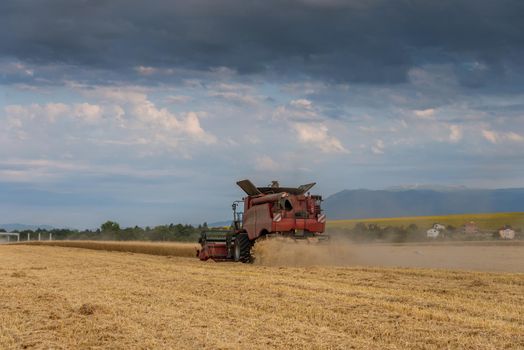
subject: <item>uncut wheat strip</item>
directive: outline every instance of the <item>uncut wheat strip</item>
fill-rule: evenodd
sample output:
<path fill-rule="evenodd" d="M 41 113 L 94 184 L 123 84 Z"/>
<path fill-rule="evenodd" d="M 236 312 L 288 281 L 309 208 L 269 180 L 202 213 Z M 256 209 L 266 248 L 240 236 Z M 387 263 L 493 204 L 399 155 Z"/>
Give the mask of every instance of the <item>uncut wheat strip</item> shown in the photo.
<path fill-rule="evenodd" d="M 161 243 L 139 242 L 125 242 L 103 241 L 36 241 L 34 242 L 27 242 L 17 243 L 15 244 L 28 245 L 53 246 L 88 249 L 126 252 L 155 255 L 189 257 L 195 257 L 198 245 L 190 243 Z"/>

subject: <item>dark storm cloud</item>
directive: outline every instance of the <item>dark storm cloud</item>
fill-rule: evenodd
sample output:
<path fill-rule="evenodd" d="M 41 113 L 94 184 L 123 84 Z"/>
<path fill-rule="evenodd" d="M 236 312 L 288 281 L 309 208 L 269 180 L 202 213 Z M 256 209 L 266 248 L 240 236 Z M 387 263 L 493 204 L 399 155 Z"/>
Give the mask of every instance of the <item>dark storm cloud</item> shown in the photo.
<path fill-rule="evenodd" d="M 381 83 L 404 82 L 409 68 L 430 63 L 452 63 L 460 81 L 464 86 L 477 87 L 493 80 L 521 74 L 519 64 L 524 58 L 524 3 L 520 0 L 494 1 L 483 0 L 431 1 L 359 1 L 313 0 L 294 1 L 202 0 L 183 1 L 83 0 L 3 0 L 0 4 L 0 55 L 39 65 L 61 64 L 119 71 L 124 79 L 136 66 L 173 67 L 206 70 L 221 66 L 233 69 L 242 74 L 259 73 L 320 78 L 324 80 Z"/>

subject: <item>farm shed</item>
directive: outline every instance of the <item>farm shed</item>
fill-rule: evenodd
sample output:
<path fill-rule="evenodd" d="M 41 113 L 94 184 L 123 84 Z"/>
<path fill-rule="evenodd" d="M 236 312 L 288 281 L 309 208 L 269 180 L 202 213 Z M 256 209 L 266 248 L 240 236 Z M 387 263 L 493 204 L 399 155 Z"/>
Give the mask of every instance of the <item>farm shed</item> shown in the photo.
<path fill-rule="evenodd" d="M 515 238 L 515 232 L 511 227 L 507 226 L 504 227 L 499 230 L 499 235 L 501 239 L 504 239 L 511 240 Z"/>
<path fill-rule="evenodd" d="M 0 243 L 5 242 L 16 241 L 14 240 L 18 241 L 20 240 L 19 233 L 4 232 L 0 232 Z"/>
<path fill-rule="evenodd" d="M 440 232 L 440 231 L 434 228 L 430 228 L 432 229 L 427 230 L 427 237 L 430 238 L 437 238 L 439 236 Z"/>
<path fill-rule="evenodd" d="M 464 233 L 470 235 L 477 234 L 480 232 L 476 223 L 472 221 L 469 221 L 471 222 L 465 224 L 464 227 Z"/>
<path fill-rule="evenodd" d="M 433 225 L 433 229 L 440 231 L 442 231 L 446 229 L 446 226 L 442 224 L 436 223 Z"/>

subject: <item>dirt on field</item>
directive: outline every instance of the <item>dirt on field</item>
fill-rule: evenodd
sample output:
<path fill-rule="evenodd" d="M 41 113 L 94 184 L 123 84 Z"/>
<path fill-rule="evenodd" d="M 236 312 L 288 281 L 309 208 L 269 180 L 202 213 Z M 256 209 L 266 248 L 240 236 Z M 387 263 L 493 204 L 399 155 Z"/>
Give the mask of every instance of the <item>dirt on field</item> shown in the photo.
<path fill-rule="evenodd" d="M 318 244 L 309 244 L 298 242 L 282 240 L 268 240 L 257 243 L 254 249 L 255 263 L 268 266 L 303 266 L 320 265 L 343 266 L 373 266 L 396 267 L 435 268 L 462 270 L 513 272 L 524 272 L 524 245 L 519 242 L 461 242 L 439 243 L 405 244 L 355 244 L 346 240 L 334 240 L 328 243 Z"/>
<path fill-rule="evenodd" d="M 99 348 L 122 349 L 265 349 L 269 348 L 304 349 L 433 349 L 452 348 L 481 349 L 524 348 L 524 274 L 496 273 L 420 269 L 320 266 L 312 267 L 287 267 L 205 262 L 190 258 L 43 246 L 2 245 L 0 251 L 0 349 L 78 349 Z"/>

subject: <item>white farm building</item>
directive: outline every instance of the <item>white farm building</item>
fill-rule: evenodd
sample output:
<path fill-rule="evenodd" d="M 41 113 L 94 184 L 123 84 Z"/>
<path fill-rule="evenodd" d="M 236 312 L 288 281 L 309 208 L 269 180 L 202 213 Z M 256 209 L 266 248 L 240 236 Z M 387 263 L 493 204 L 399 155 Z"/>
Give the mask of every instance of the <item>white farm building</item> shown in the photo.
<path fill-rule="evenodd" d="M 446 230 L 446 226 L 438 223 L 434 223 L 436 224 L 433 224 L 433 227 L 426 231 L 428 239 L 429 238 L 437 238 L 440 234 L 442 231 Z"/>
<path fill-rule="evenodd" d="M 427 230 L 427 237 L 430 238 L 437 238 L 439 236 L 440 232 L 440 231 L 434 228 L 430 228 L 432 229 Z"/>
<path fill-rule="evenodd" d="M 18 233 L 4 232 L 0 232 L 0 243 L 4 242 L 5 243 L 12 241 L 19 241 L 20 239 L 20 234 Z"/>
<path fill-rule="evenodd" d="M 501 239 L 512 240 L 515 238 L 515 231 L 512 229 L 508 227 L 504 228 L 499 230 L 499 235 Z"/>
<path fill-rule="evenodd" d="M 436 223 L 433 225 L 433 229 L 440 231 L 442 231 L 446 229 L 446 226 L 442 224 Z"/>

